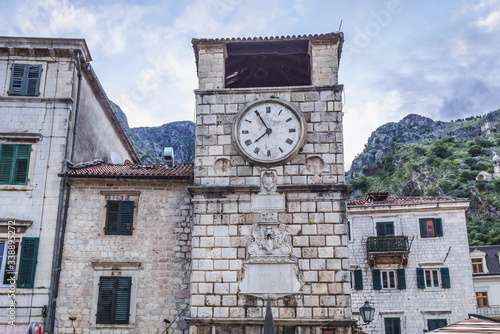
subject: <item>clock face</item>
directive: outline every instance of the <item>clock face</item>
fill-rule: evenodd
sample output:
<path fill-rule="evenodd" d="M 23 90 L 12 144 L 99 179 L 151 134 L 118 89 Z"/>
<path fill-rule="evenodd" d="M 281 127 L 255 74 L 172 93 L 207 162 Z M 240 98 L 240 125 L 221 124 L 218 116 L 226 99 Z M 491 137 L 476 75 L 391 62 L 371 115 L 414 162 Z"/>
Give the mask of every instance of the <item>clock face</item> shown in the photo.
<path fill-rule="evenodd" d="M 240 153 L 248 159 L 261 164 L 274 164 L 283 163 L 291 159 L 298 151 L 303 144 L 305 123 L 303 117 L 290 105 L 282 101 L 277 100 L 267 101 L 269 100 L 255 103 L 244 109 L 237 117 L 233 129 L 233 138 Z"/>

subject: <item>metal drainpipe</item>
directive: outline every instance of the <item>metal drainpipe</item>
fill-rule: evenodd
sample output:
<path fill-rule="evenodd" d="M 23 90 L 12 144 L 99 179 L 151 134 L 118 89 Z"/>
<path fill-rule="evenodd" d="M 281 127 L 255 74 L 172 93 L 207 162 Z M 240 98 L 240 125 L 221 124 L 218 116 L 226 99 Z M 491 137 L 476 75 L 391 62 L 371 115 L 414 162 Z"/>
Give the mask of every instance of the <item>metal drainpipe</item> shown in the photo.
<path fill-rule="evenodd" d="M 50 287 L 47 318 L 46 318 L 44 326 L 44 333 L 53 333 L 54 331 L 56 300 L 58 293 L 57 289 L 59 285 L 59 279 L 60 265 L 62 258 L 62 251 L 64 236 L 60 239 L 60 237 L 65 230 L 67 214 L 67 206 L 69 199 L 69 185 L 67 191 L 63 228 L 60 234 L 62 221 L 61 221 L 65 188 L 69 179 L 65 177 L 61 182 L 59 196 L 59 201 L 54 246 L 51 276 L 51 282 Z M 76 140 L 77 128 L 79 115 L 82 80 L 80 54 L 79 50 L 76 55 L 76 60 L 78 64 L 78 79 L 77 98 L 75 112 L 75 124 L 74 124 L 71 154 L 71 163 L 74 159 Z M 63 165 L 63 176 L 67 171 L 67 164 L 68 160 L 65 157 Z"/>

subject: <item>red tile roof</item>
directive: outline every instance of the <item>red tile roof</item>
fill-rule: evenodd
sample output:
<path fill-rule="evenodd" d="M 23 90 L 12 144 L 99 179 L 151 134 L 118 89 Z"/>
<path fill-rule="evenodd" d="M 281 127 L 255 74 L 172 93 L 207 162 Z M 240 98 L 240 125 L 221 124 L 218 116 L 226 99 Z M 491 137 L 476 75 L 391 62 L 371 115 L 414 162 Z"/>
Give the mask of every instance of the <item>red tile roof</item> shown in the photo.
<path fill-rule="evenodd" d="M 69 177 L 106 178 L 145 178 L 168 179 L 191 179 L 193 175 L 193 164 L 175 165 L 173 169 L 168 169 L 163 165 L 124 165 L 102 164 L 81 168 L 73 169 L 69 169 L 65 175 Z"/>
<path fill-rule="evenodd" d="M 384 201 L 370 201 L 365 198 L 361 199 L 347 200 L 347 206 L 363 206 L 392 205 L 417 204 L 427 203 L 446 202 L 459 202 L 468 201 L 468 199 L 460 198 L 442 197 L 438 198 L 434 197 L 405 197 L 401 198 L 389 197 Z"/>
<path fill-rule="evenodd" d="M 344 36 L 342 32 L 331 32 L 331 33 L 302 35 L 282 36 L 259 37 L 227 38 L 217 38 L 213 39 L 209 38 L 192 38 L 192 44 L 196 46 L 198 44 L 215 44 L 224 43 L 247 42 L 279 41 L 302 40 L 322 40 L 329 39 L 335 41 L 339 39 L 343 42 L 343 38 Z"/>

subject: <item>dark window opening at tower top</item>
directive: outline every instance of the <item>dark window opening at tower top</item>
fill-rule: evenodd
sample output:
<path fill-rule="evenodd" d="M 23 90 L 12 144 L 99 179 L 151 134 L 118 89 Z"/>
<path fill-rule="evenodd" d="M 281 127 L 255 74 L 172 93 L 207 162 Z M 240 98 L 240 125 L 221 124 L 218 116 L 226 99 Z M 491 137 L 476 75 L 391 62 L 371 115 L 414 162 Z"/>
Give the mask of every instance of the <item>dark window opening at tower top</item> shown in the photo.
<path fill-rule="evenodd" d="M 227 57 L 225 61 L 225 74 L 226 72 L 225 85 L 226 88 L 272 87 L 283 86 L 302 86 L 311 84 L 311 62 L 309 52 L 309 40 L 300 40 L 296 41 L 251 42 L 227 43 Z"/>

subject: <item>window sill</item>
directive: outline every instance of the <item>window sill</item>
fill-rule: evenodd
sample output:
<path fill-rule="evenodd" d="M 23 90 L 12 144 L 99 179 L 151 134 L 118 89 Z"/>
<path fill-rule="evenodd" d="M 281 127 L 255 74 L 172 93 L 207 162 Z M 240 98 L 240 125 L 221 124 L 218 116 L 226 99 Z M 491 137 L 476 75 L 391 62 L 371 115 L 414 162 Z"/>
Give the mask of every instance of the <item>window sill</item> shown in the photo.
<path fill-rule="evenodd" d="M 96 324 L 90 328 L 94 329 L 132 329 L 136 328 L 135 324 Z"/>
<path fill-rule="evenodd" d="M 33 186 L 31 185 L 0 185 L 0 191 L 33 191 Z"/>

